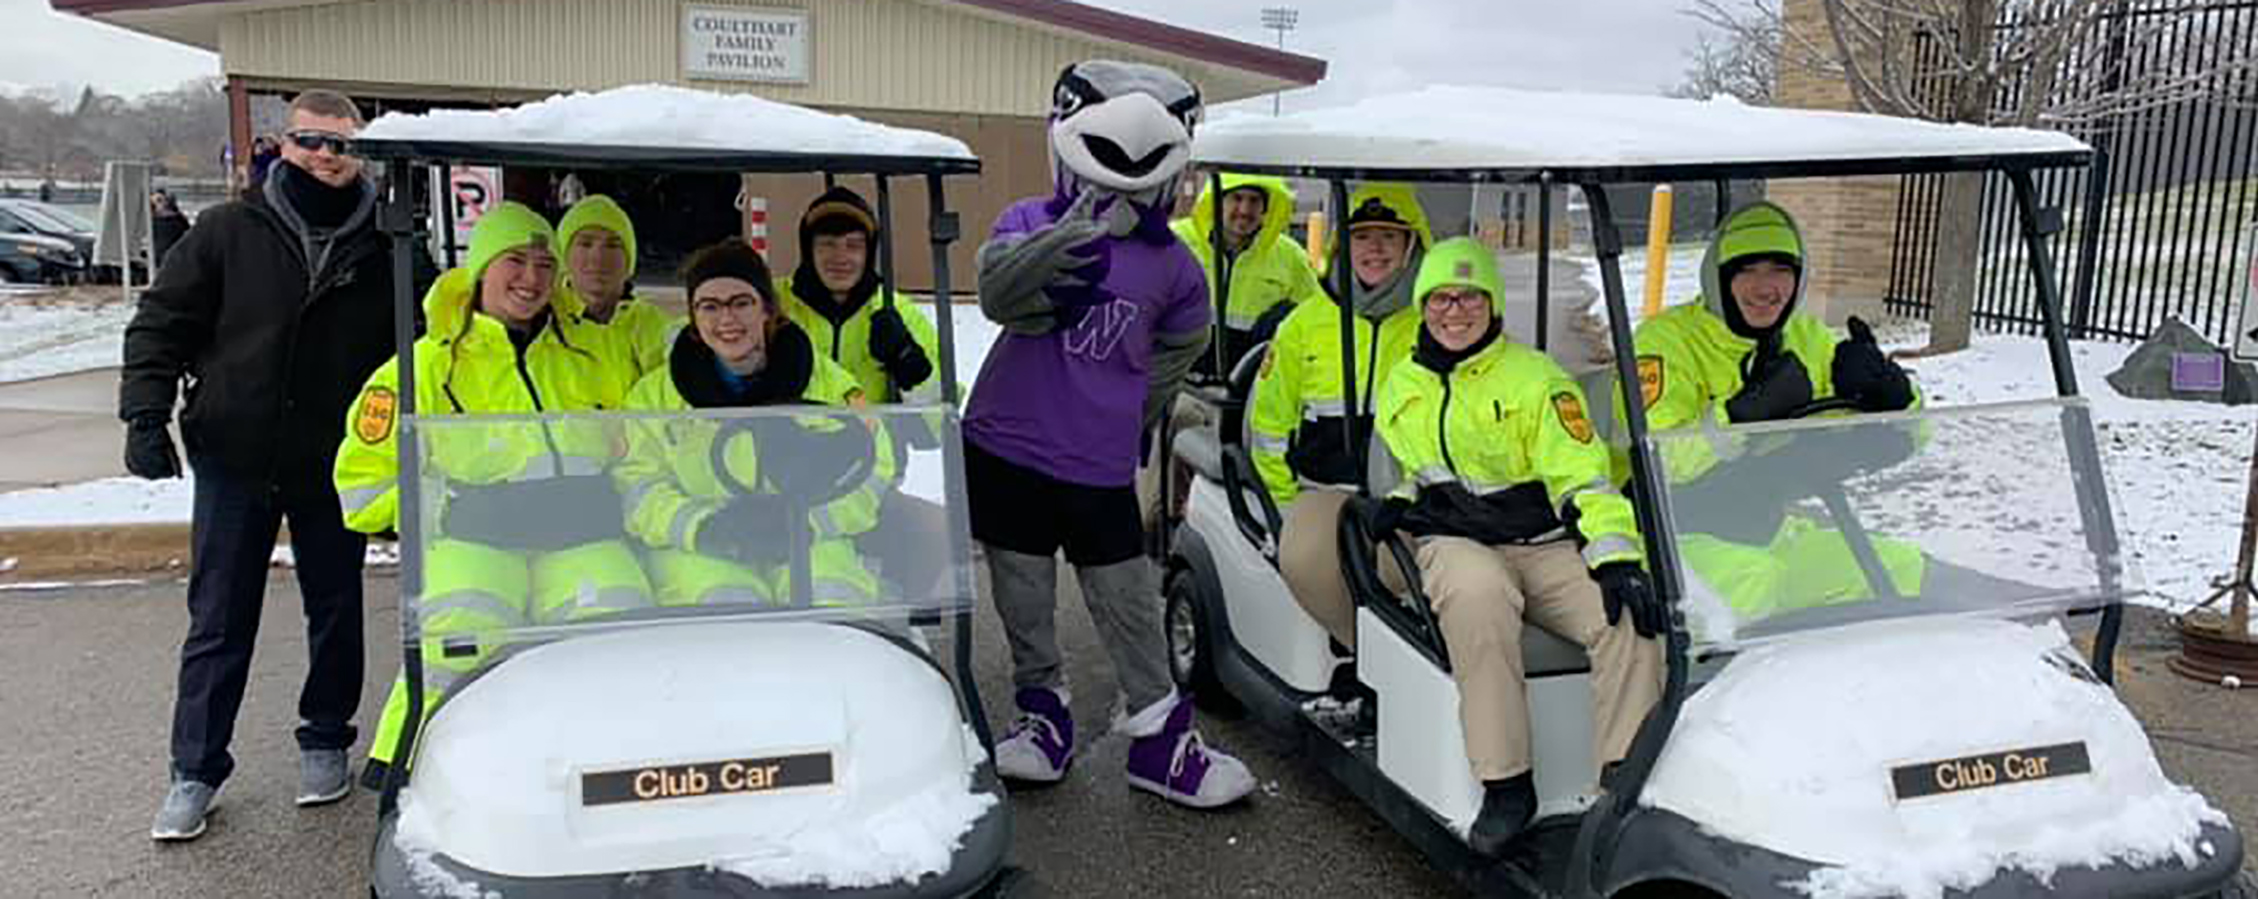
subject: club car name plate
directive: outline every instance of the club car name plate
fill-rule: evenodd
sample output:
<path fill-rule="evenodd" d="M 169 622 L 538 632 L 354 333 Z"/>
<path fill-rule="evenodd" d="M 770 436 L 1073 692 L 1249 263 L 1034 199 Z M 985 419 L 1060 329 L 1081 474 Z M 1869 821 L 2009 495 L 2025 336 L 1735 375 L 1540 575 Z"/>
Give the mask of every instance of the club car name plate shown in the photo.
<path fill-rule="evenodd" d="M 1894 767 L 1890 772 L 1896 798 L 1901 801 L 1957 793 L 2010 784 L 2091 773 L 2092 768 L 2086 745 L 2082 741 L 2069 743 L 2019 749 Z"/>
<path fill-rule="evenodd" d="M 775 756 L 656 765 L 600 771 L 584 771 L 581 775 L 581 804 L 588 807 L 724 795 L 764 793 L 811 787 L 826 787 L 834 783 L 834 755 L 828 750 Z"/>

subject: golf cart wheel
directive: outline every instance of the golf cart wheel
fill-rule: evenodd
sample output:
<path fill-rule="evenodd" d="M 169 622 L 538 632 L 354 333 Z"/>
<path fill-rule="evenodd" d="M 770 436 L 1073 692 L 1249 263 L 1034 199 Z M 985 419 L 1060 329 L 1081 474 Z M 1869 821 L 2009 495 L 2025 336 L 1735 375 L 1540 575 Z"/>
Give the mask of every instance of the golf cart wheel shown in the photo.
<path fill-rule="evenodd" d="M 1165 589 L 1164 629 L 1167 641 L 1170 672 L 1178 689 L 1206 706 L 1227 701 L 1216 670 L 1215 649 L 1196 579 L 1189 570 L 1179 568 L 1169 573 Z"/>

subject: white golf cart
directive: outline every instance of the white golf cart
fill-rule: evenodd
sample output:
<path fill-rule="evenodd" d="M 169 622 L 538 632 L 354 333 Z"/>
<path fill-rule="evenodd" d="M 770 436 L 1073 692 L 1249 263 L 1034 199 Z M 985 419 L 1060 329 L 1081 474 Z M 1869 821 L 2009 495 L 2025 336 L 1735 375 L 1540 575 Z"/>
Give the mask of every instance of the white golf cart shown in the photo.
<path fill-rule="evenodd" d="M 974 590 L 956 423 L 948 248 L 958 230 L 946 203 L 945 176 L 976 174 L 980 163 L 959 141 L 752 98 L 666 88 L 629 88 L 492 111 L 378 119 L 354 148 L 386 173 L 383 217 L 400 275 L 396 337 L 401 350 L 401 613 L 409 715 L 383 787 L 372 896 L 820 896 L 899 897 L 999 895 L 1019 874 L 1006 866 L 1011 812 L 989 762 L 990 737 L 971 673 L 970 609 Z M 875 264 L 891 275 L 890 181 L 907 176 L 924 180 L 939 318 L 938 402 L 853 408 L 799 406 L 669 413 L 418 414 L 412 360 L 416 303 L 407 274 L 416 235 L 411 184 L 433 164 L 714 173 L 798 173 L 874 177 L 880 215 Z M 799 511 L 732 560 L 759 573 L 723 601 L 615 609 L 593 592 L 570 610 L 533 608 L 522 627 L 442 628 L 440 615 L 470 600 L 432 588 L 435 558 L 450 552 L 445 507 L 460 488 L 494 478 L 481 461 L 510 442 L 609 448 L 603 478 L 638 451 L 639 436 L 712 447 L 709 477 L 730 493 L 771 492 Z M 574 493 L 564 476 L 554 496 L 526 493 L 519 534 L 480 534 L 487 546 L 538 545 L 555 520 L 621 521 L 624 487 Z M 953 626 L 954 680 L 927 647 L 942 625 Z M 868 522 L 851 528 L 831 517 L 842 498 L 862 496 Z M 620 536 L 657 582 L 664 562 L 622 528 Z M 897 515 L 896 493 L 922 503 L 927 515 Z M 541 579 L 543 555 L 519 552 Z"/>
<path fill-rule="evenodd" d="M 1451 658 L 1424 596 L 1394 594 L 1374 574 L 1378 552 L 1414 565 L 1399 534 L 1375 543 L 1354 515 L 1342 515 L 1343 567 L 1356 601 L 1357 653 L 1347 655 L 1293 599 L 1275 567 L 1280 518 L 1250 465 L 1243 419 L 1260 352 L 1203 394 L 1218 407 L 1220 426 L 1173 435 L 1174 454 L 1196 473 L 1168 544 L 1168 622 L 1179 682 L 1213 705 L 1238 705 L 1286 734 L 1439 866 L 1480 894 L 1543 896 L 2236 896 L 2242 838 L 2200 795 L 2166 780 L 2140 726 L 2109 687 L 2127 577 L 2089 414 L 2068 359 L 2052 245 L 2061 217 L 2038 202 L 2033 172 L 2088 165 L 2092 152 L 2065 135 L 1693 101 L 1437 87 L 1301 115 L 1218 120 L 1197 135 L 1194 160 L 1212 170 L 1323 179 L 1341 210 L 1353 181 L 1530 185 L 1579 189 L 1589 210 L 1614 353 L 1613 369 L 1582 375 L 1593 411 L 1610 420 L 1619 384 L 1640 384 L 1609 184 L 1736 181 L 1994 171 L 2012 184 L 2059 395 L 2011 404 L 1844 417 L 1815 406 L 1800 420 L 1651 433 L 1638 401 L 1604 428 L 1626 454 L 1650 568 L 1672 613 L 1665 694 L 1606 787 L 1593 765 L 1589 667 L 1579 647 L 1532 626 L 1523 635 L 1540 820 L 1502 859 L 1476 856 L 1464 841 L 1482 796 L 1463 752 Z M 1349 416 L 1347 444 L 1373 456 L 1365 495 L 1384 493 L 1397 473 L 1366 419 Z M 1549 241 L 1539 241 L 1536 342 L 1544 341 Z M 2080 657 L 2061 622 L 2092 614 L 2091 657 Z M 1350 268 L 1342 240 L 1328 289 L 1340 293 Z M 1376 715 L 1341 714 L 1343 700 L 1376 703 Z M 1346 351 L 1347 384 L 1366 382 Z"/>

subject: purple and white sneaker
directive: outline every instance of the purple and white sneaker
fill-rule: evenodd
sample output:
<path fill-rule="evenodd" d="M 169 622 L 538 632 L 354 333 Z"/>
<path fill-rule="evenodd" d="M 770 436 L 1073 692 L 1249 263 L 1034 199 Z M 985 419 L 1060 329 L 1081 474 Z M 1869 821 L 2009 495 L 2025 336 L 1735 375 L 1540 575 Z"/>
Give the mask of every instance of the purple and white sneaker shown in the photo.
<path fill-rule="evenodd" d="M 1128 754 L 1126 774 L 1130 785 L 1185 806 L 1202 809 L 1219 807 L 1242 799 L 1254 790 L 1255 781 L 1244 762 L 1207 746 L 1192 727 L 1193 705 L 1173 693 L 1137 714 L 1116 722 L 1116 728 L 1134 738 Z"/>
<path fill-rule="evenodd" d="M 1022 712 L 1011 730 L 995 747 L 996 772 L 1004 779 L 1042 783 L 1055 783 L 1064 779 L 1073 754 L 1073 722 L 1068 708 L 1069 694 L 1065 688 L 1026 687 L 1016 691 L 1015 702 Z"/>

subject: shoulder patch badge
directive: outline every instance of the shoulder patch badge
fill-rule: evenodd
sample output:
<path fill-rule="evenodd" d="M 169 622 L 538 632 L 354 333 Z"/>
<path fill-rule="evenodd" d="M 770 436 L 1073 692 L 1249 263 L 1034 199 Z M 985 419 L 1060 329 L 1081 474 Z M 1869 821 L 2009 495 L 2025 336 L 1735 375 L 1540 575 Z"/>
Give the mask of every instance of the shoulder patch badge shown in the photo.
<path fill-rule="evenodd" d="M 1570 391 L 1559 391 L 1552 396 L 1551 401 L 1563 428 L 1568 434 L 1579 442 L 1590 443 L 1594 437 L 1593 427 L 1584 410 L 1581 401 L 1576 394 Z"/>
<path fill-rule="evenodd" d="M 1257 375 L 1258 380 L 1268 378 L 1272 371 L 1279 351 L 1273 347 L 1265 349 L 1264 356 L 1260 364 Z"/>
<path fill-rule="evenodd" d="M 1665 364 L 1663 358 L 1657 355 L 1642 355 L 1637 358 L 1637 367 L 1643 406 L 1650 409 L 1658 402 L 1664 390 L 1665 376 Z"/>
<path fill-rule="evenodd" d="M 397 397 L 392 388 L 376 387 L 369 390 L 362 399 L 354 419 L 354 432 L 356 437 L 366 444 L 379 444 L 390 436 L 396 419 Z"/>

